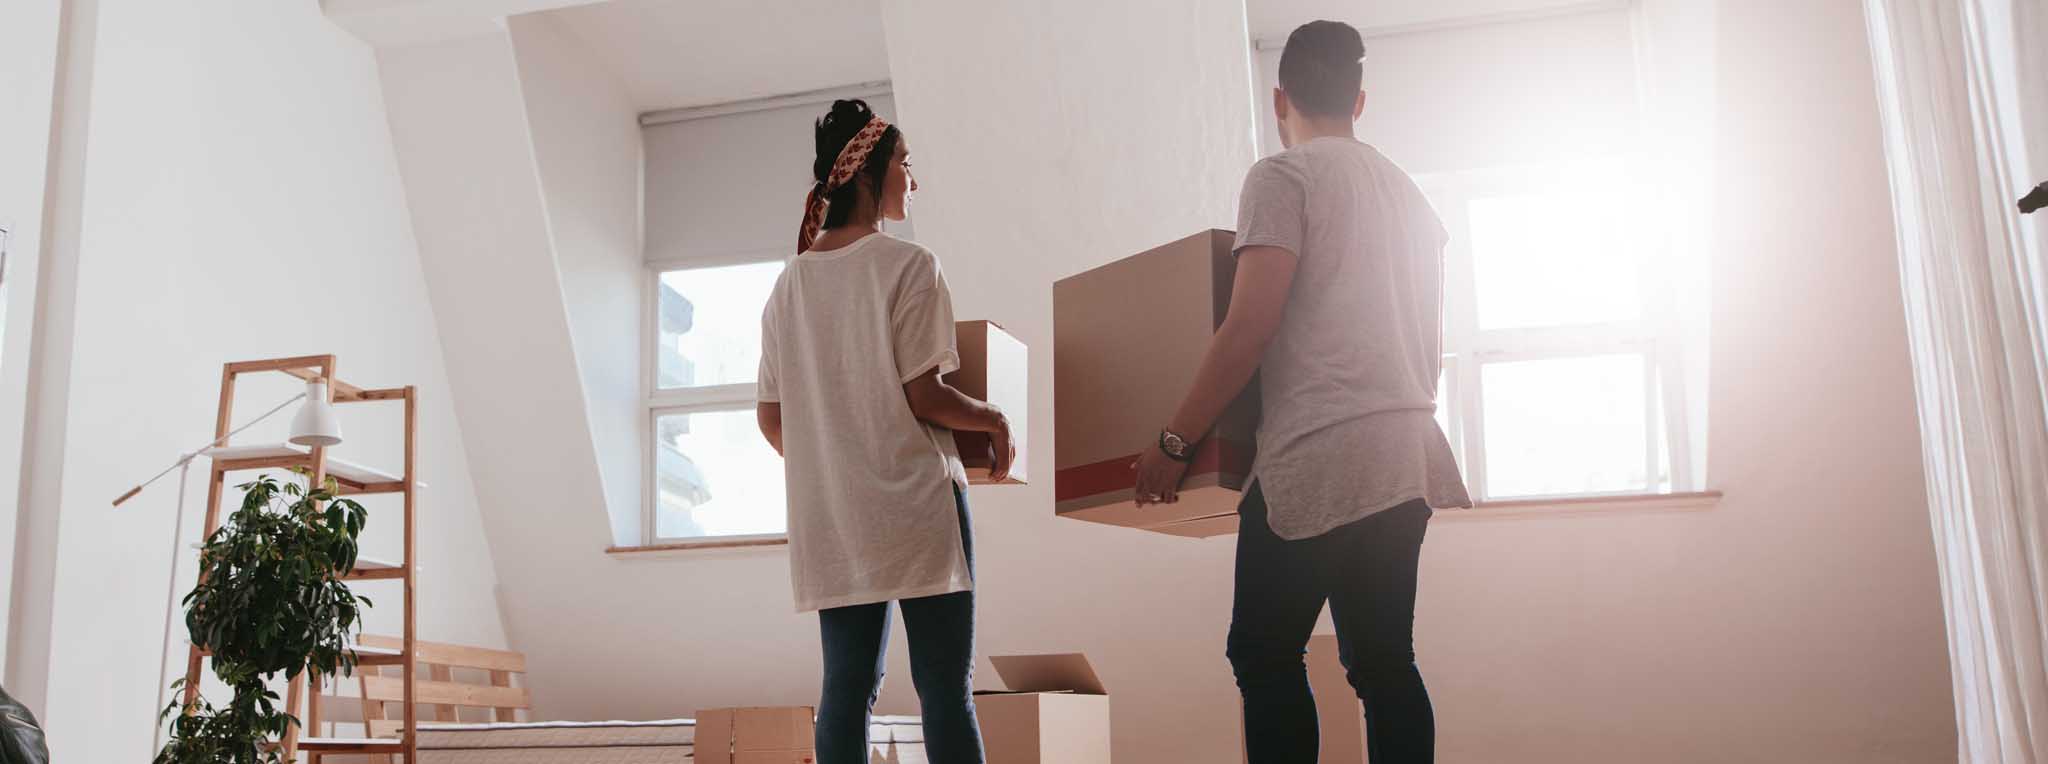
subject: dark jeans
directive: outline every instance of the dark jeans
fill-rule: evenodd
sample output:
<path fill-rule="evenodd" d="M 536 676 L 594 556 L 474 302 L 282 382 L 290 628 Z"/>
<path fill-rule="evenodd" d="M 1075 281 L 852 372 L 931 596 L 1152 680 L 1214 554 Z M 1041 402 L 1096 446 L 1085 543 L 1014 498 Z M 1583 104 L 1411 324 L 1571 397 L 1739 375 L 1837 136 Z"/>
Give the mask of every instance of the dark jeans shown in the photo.
<path fill-rule="evenodd" d="M 912 679 L 920 699 L 927 759 L 933 764 L 982 764 L 984 756 L 972 695 L 974 598 L 971 590 L 899 601 L 908 636 Z M 820 610 L 819 614 L 825 673 L 815 735 L 818 764 L 869 764 L 868 732 L 872 708 L 879 694 L 884 673 L 891 618 L 889 601 Z M 966 499 L 956 484 L 954 489 L 964 550 L 972 570 L 972 542 Z"/>
<path fill-rule="evenodd" d="M 1432 511 L 1423 500 L 1411 501 L 1306 540 L 1284 541 L 1270 530 L 1262 489 L 1255 483 L 1242 499 L 1236 561 L 1236 585 L 1227 653 L 1242 694 L 1246 749 L 1250 764 L 1316 764 L 1319 753 L 1318 717 L 1304 662 L 1305 648 L 1326 600 L 1330 605 L 1346 676 L 1363 704 L 1369 757 L 1371 764 L 1405 764 L 1434 761 L 1434 714 L 1414 658 L 1412 633 L 1420 548 Z"/>

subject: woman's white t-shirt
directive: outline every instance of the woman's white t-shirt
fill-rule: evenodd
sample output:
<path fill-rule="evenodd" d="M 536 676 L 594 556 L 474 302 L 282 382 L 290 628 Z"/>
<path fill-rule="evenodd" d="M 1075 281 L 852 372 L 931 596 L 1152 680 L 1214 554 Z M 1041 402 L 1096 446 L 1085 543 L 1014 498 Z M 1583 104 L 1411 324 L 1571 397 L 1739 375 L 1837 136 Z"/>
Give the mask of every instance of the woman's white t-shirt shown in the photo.
<path fill-rule="evenodd" d="M 877 232 L 836 250 L 815 251 L 796 257 L 783 272 L 764 309 L 758 400 L 781 405 L 792 582 L 797 610 L 806 611 L 964 591 L 973 588 L 954 491 L 967 483 L 950 431 L 918 420 L 911 411 L 902 385 L 929 371 L 951 372 L 959 367 L 950 294 L 935 255 L 920 245 Z"/>

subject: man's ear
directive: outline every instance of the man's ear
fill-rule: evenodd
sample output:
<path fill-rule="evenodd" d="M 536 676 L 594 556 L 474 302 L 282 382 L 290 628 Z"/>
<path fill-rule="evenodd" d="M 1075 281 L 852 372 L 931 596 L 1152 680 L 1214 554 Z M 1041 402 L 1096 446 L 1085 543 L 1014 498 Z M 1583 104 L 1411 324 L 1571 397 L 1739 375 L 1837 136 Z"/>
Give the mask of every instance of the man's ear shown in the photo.
<path fill-rule="evenodd" d="M 1355 98 L 1354 105 L 1352 112 L 1352 121 L 1355 122 L 1360 118 L 1366 99 L 1366 94 L 1364 90 L 1360 90 Z"/>

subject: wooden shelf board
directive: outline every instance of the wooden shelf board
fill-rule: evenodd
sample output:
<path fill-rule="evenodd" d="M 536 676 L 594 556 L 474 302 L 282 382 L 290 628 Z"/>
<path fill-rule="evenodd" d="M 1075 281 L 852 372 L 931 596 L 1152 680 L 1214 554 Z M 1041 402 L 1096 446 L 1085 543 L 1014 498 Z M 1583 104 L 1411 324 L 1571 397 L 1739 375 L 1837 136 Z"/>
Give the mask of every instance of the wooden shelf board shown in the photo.
<path fill-rule="evenodd" d="M 403 650 L 362 645 L 349 645 L 356 654 L 358 666 L 403 665 L 405 654 Z M 198 648 L 200 656 L 211 657 L 210 649 Z M 191 644 L 188 638 L 185 643 Z"/>
<path fill-rule="evenodd" d="M 224 446 L 207 449 L 203 454 L 214 460 L 215 468 L 225 472 L 312 466 L 311 450 L 292 443 L 239 446 Z M 328 474 L 340 484 L 344 494 L 396 493 L 404 490 L 404 477 L 336 458 L 330 455 L 327 460 Z M 426 483 L 418 482 L 417 487 L 426 488 Z"/>
<path fill-rule="evenodd" d="M 338 738 L 306 737 L 299 740 L 297 744 L 298 750 L 304 752 L 333 753 L 402 753 L 406 743 L 402 740 L 365 738 Z"/>

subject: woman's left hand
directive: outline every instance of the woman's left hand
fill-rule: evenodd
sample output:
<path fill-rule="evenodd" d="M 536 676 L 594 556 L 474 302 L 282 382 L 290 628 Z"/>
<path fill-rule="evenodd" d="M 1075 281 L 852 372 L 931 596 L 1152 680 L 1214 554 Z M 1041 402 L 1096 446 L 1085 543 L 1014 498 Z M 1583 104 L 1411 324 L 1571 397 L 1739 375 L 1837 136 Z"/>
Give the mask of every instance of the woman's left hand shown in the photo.
<path fill-rule="evenodd" d="M 1141 507 L 1153 504 L 1170 504 L 1178 502 L 1178 491 L 1187 474 L 1188 464 L 1172 459 L 1154 444 L 1144 448 L 1134 466 L 1137 473 L 1135 484 L 1135 496 L 1137 505 Z"/>

